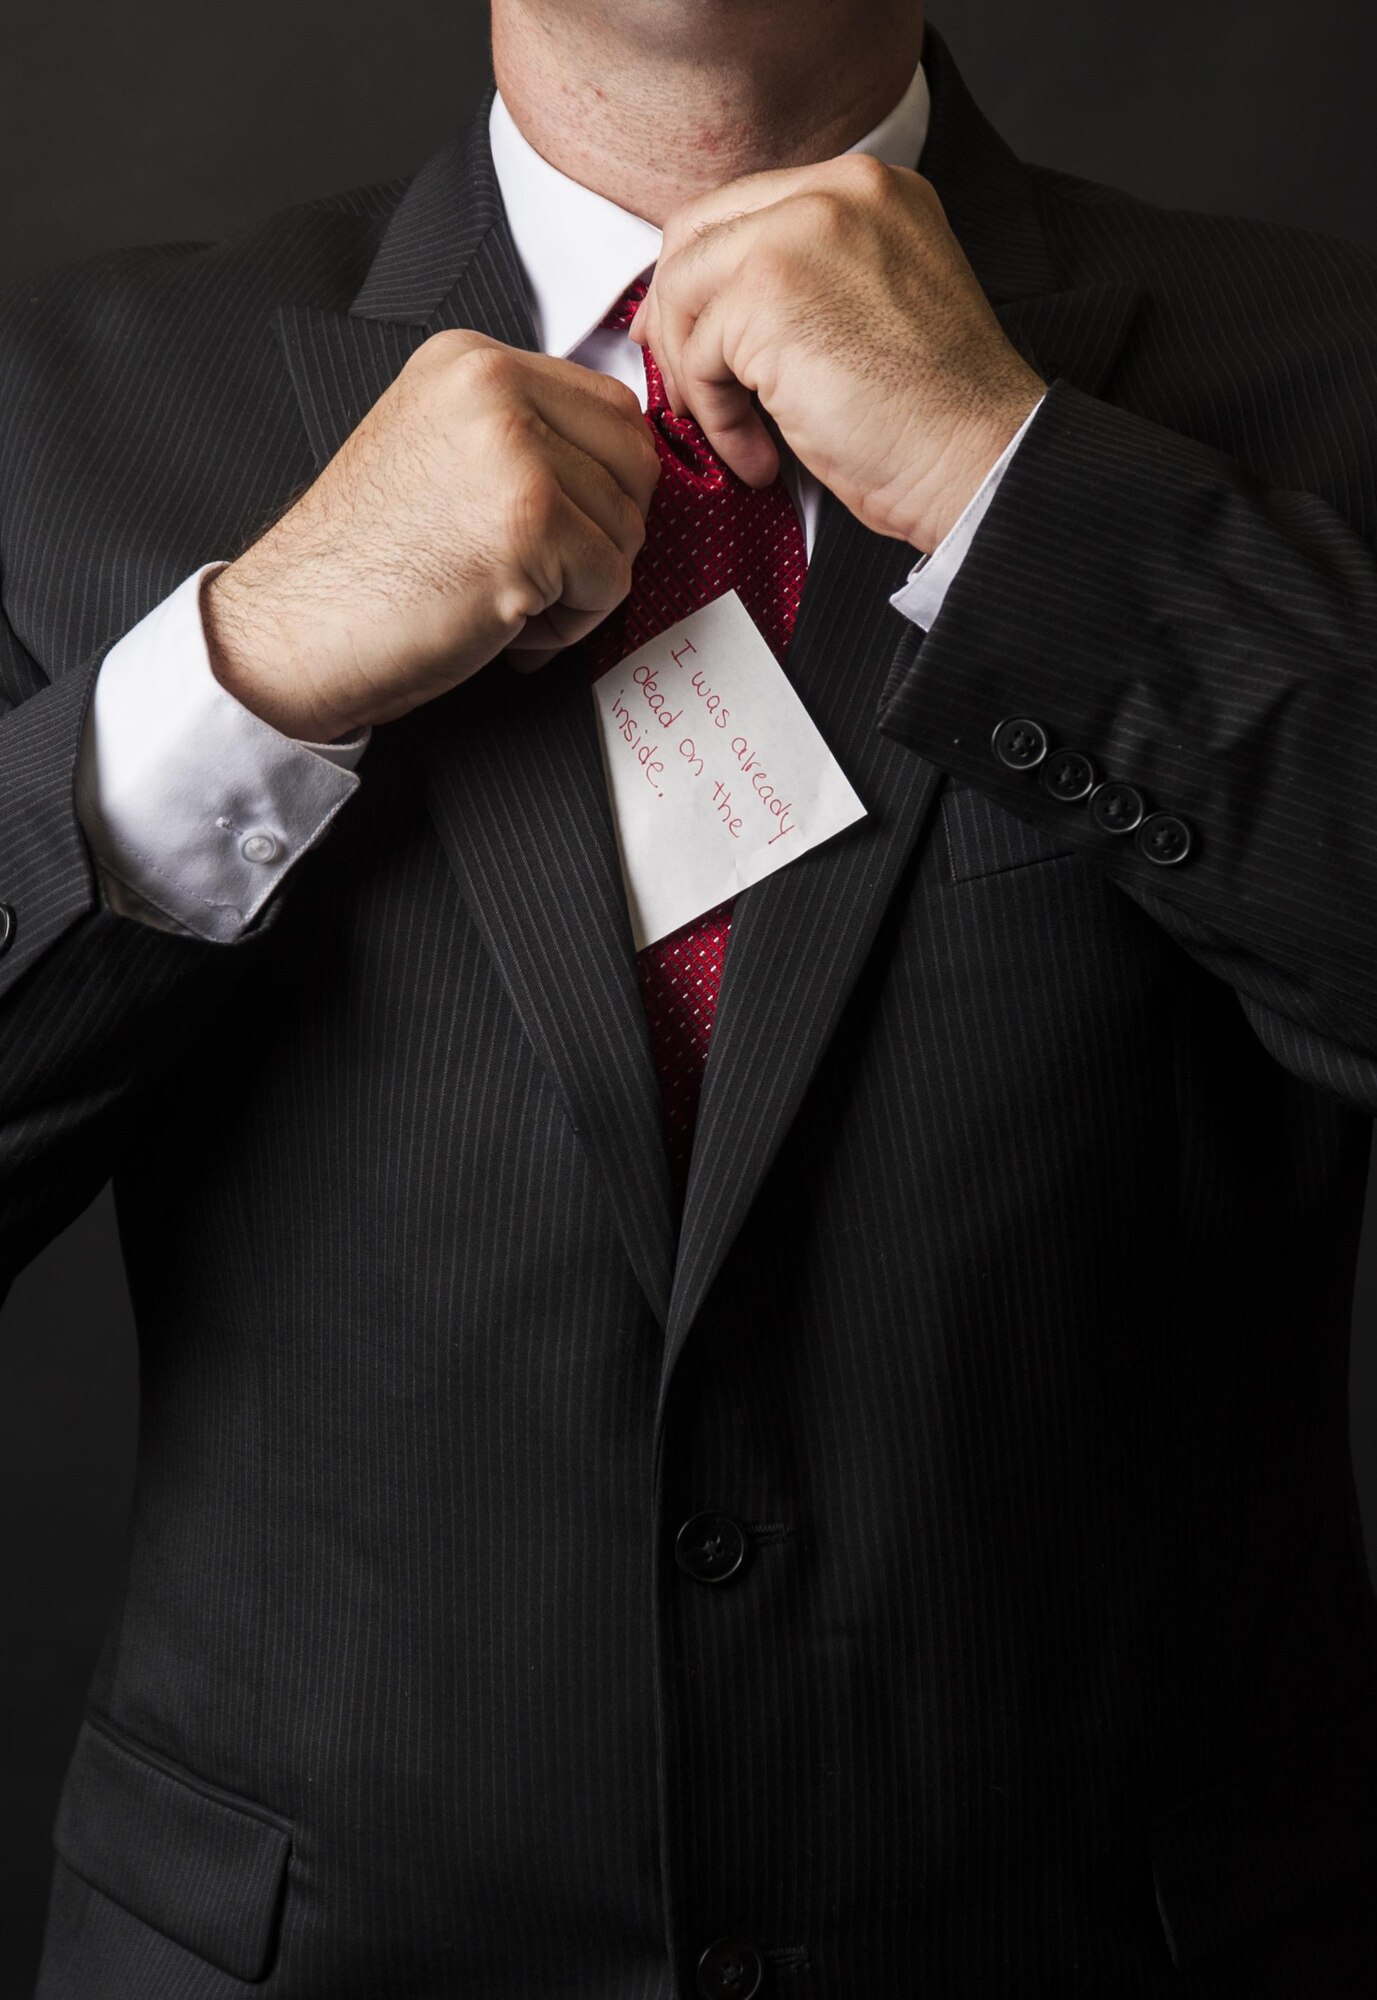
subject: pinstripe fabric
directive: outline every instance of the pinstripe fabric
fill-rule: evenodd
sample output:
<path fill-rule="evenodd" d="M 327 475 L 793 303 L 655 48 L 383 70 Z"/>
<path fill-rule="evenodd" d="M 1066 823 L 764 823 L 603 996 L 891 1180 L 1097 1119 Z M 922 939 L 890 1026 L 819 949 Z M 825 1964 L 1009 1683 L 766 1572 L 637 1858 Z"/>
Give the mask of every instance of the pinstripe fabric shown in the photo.
<path fill-rule="evenodd" d="M 140 929 L 100 908 L 70 806 L 74 751 L 93 669 L 108 643 L 202 561 L 233 552 L 305 484 L 430 330 L 462 324 L 529 346 L 529 321 L 479 122 L 412 183 L 295 209 L 232 244 L 110 257 L 50 281 L 0 320 L 0 895 L 18 914 L 0 970 L 0 1244 L 7 1277 L 113 1172 L 141 1342 L 142 1422 L 130 1569 L 65 1797 L 40 2000 L 688 2000 L 712 1938 L 754 1938 L 771 1994 L 1359 2000 L 1377 1967 L 1377 1638 L 1347 1455 L 1347 1316 L 1373 1105 L 1373 462 L 1377 271 L 1361 253 L 1273 229 L 1169 214 L 1013 161 L 930 36 L 930 172 L 1008 329 L 1056 383 L 930 636 L 888 610 L 910 555 L 825 506 L 789 671 L 869 809 L 865 822 L 738 899 L 680 1235 L 587 692 L 569 677 L 491 671 L 374 737 L 360 792 L 257 929 L 231 949 Z M 1197 826 L 1191 862 L 1161 871 L 989 755 L 992 724 L 1022 712 Z M 678 1525 L 709 1508 L 743 1524 L 747 1559 L 711 1586 L 675 1564 Z"/>
<path fill-rule="evenodd" d="M 70 1851 L 104 1896 L 120 1904 L 135 1902 L 159 1929 L 175 1929 L 196 1952 L 241 1980 L 257 1981 L 269 1962 L 275 1911 L 289 1849 L 290 1829 L 269 1815 L 217 1797 L 213 1789 L 188 1785 L 183 1773 L 162 1770 L 155 1756 L 89 1721 L 83 1727 L 71 1783 L 66 1787 L 53 1841 L 59 1853 Z M 143 1855 L 152 1848 L 166 1856 L 158 1885 L 163 1901 L 150 1906 Z M 97 1857 L 87 1831 L 93 1820 L 102 1824 L 102 1841 Z"/>

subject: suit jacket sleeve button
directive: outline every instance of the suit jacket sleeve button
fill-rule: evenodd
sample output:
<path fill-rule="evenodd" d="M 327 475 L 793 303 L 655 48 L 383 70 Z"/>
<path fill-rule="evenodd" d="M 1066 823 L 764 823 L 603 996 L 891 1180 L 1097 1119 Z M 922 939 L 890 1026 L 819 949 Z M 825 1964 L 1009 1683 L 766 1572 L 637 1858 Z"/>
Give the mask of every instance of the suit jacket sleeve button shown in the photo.
<path fill-rule="evenodd" d="M 1145 807 L 1142 794 L 1133 785 L 1107 781 L 1097 786 L 1089 796 L 1089 810 L 1092 820 L 1107 834 L 1124 834 L 1133 832 L 1143 821 Z"/>
<path fill-rule="evenodd" d="M 700 1958 L 697 1969 L 697 1987 L 704 2000 L 752 2000 L 760 1992 L 764 1976 L 764 1964 L 759 1951 L 749 1942 L 726 1938 L 709 1945 Z"/>
<path fill-rule="evenodd" d="M 1010 769 L 1020 771 L 1035 768 L 1047 755 L 1048 739 L 1045 731 L 1039 723 L 1028 718 L 1015 717 L 1004 720 L 995 729 L 992 739 L 992 748 L 997 759 Z"/>
<path fill-rule="evenodd" d="M 732 1517 L 723 1513 L 707 1512 L 691 1517 L 679 1530 L 675 1544 L 675 1558 L 680 1570 L 698 1582 L 712 1584 L 724 1582 L 736 1574 L 743 1566 L 747 1551 L 747 1540 L 743 1527 Z"/>
<path fill-rule="evenodd" d="M 1137 844 L 1145 859 L 1157 866 L 1174 866 L 1186 860 L 1195 845 L 1193 835 L 1188 823 L 1172 813 L 1158 812 L 1146 817 L 1138 831 Z"/>
<path fill-rule="evenodd" d="M 1074 803 L 1088 796 L 1095 784 L 1096 772 L 1090 759 L 1076 750 L 1065 749 L 1052 752 L 1043 764 L 1041 775 L 1042 788 L 1053 798 L 1063 802 Z"/>
<path fill-rule="evenodd" d="M 0 902 L 0 955 L 4 954 L 13 942 L 16 926 L 15 912 L 10 905 Z"/>

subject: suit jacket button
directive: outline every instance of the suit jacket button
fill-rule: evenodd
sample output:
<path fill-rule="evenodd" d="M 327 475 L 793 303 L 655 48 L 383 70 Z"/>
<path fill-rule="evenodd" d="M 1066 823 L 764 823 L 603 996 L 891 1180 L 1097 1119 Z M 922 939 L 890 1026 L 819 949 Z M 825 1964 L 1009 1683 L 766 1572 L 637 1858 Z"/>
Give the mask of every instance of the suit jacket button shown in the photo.
<path fill-rule="evenodd" d="M 1148 815 L 1138 830 L 1137 843 L 1140 851 L 1149 862 L 1164 867 L 1177 865 L 1188 857 L 1194 845 L 1192 831 L 1185 821 L 1172 813 L 1159 812 Z"/>
<path fill-rule="evenodd" d="M 1041 786 L 1053 798 L 1063 802 L 1074 803 L 1087 797 L 1095 785 L 1096 771 L 1090 759 L 1076 750 L 1063 749 L 1052 753 L 1044 762 L 1041 773 Z"/>
<path fill-rule="evenodd" d="M 1045 730 L 1039 723 L 1028 718 L 1017 717 L 1004 720 L 995 729 L 992 739 L 992 748 L 997 759 L 1010 769 L 1022 771 L 1036 767 L 1047 754 L 1048 740 Z"/>
<path fill-rule="evenodd" d="M 16 925 L 15 913 L 10 905 L 0 902 L 0 956 L 5 953 L 13 941 Z"/>
<path fill-rule="evenodd" d="M 760 1992 L 764 1975 L 764 1965 L 759 1951 L 749 1942 L 731 1939 L 714 1942 L 703 1953 L 697 1966 L 697 1986 L 705 2000 L 751 2000 Z"/>
<path fill-rule="evenodd" d="M 716 1512 L 705 1512 L 687 1520 L 678 1532 L 675 1544 L 675 1558 L 680 1570 L 700 1583 L 713 1584 L 724 1582 L 736 1574 L 743 1566 L 747 1551 L 747 1538 L 741 1525 L 731 1516 Z"/>
<path fill-rule="evenodd" d="M 1133 832 L 1143 820 L 1145 807 L 1142 794 L 1132 785 L 1107 781 L 1097 786 L 1089 796 L 1089 812 L 1093 821 L 1106 833 L 1121 834 Z"/>

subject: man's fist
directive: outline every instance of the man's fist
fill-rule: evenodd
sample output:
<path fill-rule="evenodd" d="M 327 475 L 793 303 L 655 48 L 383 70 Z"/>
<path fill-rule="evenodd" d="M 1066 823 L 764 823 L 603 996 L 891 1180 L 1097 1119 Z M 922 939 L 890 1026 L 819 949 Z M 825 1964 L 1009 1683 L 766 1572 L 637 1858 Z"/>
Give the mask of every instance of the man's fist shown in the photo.
<path fill-rule="evenodd" d="M 776 448 L 753 402 L 755 396 L 802 463 L 868 527 L 929 553 L 943 540 L 1046 388 L 1009 342 L 958 243 L 932 186 L 917 173 L 852 153 L 812 166 L 752 174 L 687 204 L 668 219 L 652 285 L 630 330 L 654 352 L 676 413 L 692 413 L 722 458 L 749 484 L 767 484 L 778 468 Z"/>
<path fill-rule="evenodd" d="M 367 724 L 391 720 L 450 689 L 507 647 L 535 666 L 591 629 L 627 595 L 659 466 L 654 444 L 632 391 L 576 364 L 513 350 L 475 332 L 449 331 L 428 339 L 304 496 L 235 562 L 210 581 L 204 594 L 205 622 L 215 673 L 232 694 L 269 723 L 300 739 L 325 743 Z"/>

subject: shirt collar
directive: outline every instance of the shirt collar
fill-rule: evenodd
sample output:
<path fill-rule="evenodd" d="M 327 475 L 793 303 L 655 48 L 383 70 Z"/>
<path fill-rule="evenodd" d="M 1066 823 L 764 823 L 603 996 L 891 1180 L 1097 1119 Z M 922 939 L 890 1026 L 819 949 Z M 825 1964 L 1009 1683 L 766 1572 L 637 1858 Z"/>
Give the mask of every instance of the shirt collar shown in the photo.
<path fill-rule="evenodd" d="M 570 178 L 539 155 L 518 129 L 499 92 L 493 98 L 489 124 L 492 159 L 513 242 L 527 281 L 540 351 L 561 358 L 571 354 L 638 277 L 648 272 L 660 253 L 661 233 L 658 228 Z M 847 151 L 867 153 L 889 165 L 914 167 L 922 155 L 931 114 L 926 76 L 920 62 L 902 97 L 884 119 Z"/>

